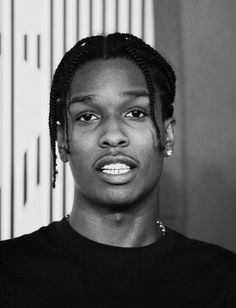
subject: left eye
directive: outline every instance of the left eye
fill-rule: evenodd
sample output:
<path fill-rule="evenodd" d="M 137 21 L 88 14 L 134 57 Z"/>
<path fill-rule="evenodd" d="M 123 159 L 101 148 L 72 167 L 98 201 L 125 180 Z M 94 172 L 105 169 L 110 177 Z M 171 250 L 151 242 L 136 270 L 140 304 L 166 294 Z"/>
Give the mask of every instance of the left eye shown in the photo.
<path fill-rule="evenodd" d="M 96 114 L 90 113 L 87 113 L 83 114 L 76 119 L 83 122 L 88 122 L 93 121 L 98 119 L 98 116 L 94 115 Z"/>
<path fill-rule="evenodd" d="M 126 117 L 138 118 L 142 118 L 146 116 L 146 113 L 145 112 L 138 109 L 136 109 L 129 111 L 126 115 Z"/>

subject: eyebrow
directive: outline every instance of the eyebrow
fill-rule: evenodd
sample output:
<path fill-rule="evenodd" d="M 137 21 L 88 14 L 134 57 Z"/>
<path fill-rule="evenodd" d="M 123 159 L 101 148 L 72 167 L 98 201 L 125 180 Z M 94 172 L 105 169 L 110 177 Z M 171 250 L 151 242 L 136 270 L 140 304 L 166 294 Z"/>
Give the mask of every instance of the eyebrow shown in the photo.
<path fill-rule="evenodd" d="M 86 95 L 82 96 L 76 96 L 71 99 L 68 104 L 68 108 L 71 104 L 78 103 L 88 100 L 92 100 L 97 96 L 93 95 Z"/>
<path fill-rule="evenodd" d="M 149 95 L 148 91 L 144 90 L 129 90 L 131 91 L 126 91 L 122 92 L 122 95 L 125 96 L 138 98 L 139 97 L 149 97 Z"/>
<path fill-rule="evenodd" d="M 120 96 L 130 97 L 135 98 L 143 97 L 147 97 L 149 98 L 150 96 L 148 92 L 149 91 L 143 90 L 129 90 L 131 91 L 126 91 L 122 92 Z M 84 95 L 82 96 L 76 96 L 71 99 L 68 104 L 68 109 L 71 104 L 83 102 L 87 100 L 92 100 L 93 102 L 94 98 L 96 101 L 96 95 Z"/>

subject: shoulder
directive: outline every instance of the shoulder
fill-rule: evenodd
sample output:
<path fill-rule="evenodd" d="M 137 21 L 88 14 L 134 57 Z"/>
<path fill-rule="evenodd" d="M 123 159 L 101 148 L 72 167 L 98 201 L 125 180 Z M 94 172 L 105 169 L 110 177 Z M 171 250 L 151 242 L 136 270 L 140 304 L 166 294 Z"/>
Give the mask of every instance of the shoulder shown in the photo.
<path fill-rule="evenodd" d="M 48 232 L 47 232 L 50 227 L 50 225 L 46 226 L 44 226 L 37 230 L 31 233 L 18 236 L 12 239 L 9 239 L 0 241 L 0 252 L 7 252 L 8 250 L 17 249 L 26 245 L 31 245 L 36 241 L 38 242 L 44 238 Z"/>
<path fill-rule="evenodd" d="M 236 259 L 236 254 L 233 252 L 227 249 L 215 244 L 204 241 L 203 241 L 189 237 L 176 231 L 169 228 L 168 227 L 168 231 L 172 240 L 174 243 L 173 247 L 175 251 L 183 251 L 187 253 L 193 253 L 199 255 L 204 254 L 206 257 L 208 254 L 212 256 L 219 255 L 226 256 L 232 258 L 233 260 Z"/>
<path fill-rule="evenodd" d="M 9 257 L 18 257 L 13 254 L 17 252 L 18 256 L 22 253 L 22 254 L 28 250 L 33 250 L 36 243 L 37 241 L 37 245 L 41 240 L 42 242 L 42 237 L 44 233 L 44 229 L 48 227 L 42 227 L 40 229 L 29 234 L 26 234 L 12 239 L 4 240 L 0 241 L 0 259 L 1 261 Z"/>
<path fill-rule="evenodd" d="M 236 271 L 236 254 L 229 250 L 214 244 L 190 238 L 177 232 L 173 230 L 169 230 L 173 243 L 173 248 L 170 254 L 174 256 L 177 259 L 181 259 L 182 262 L 190 265 L 196 268 L 203 267 L 210 269 L 208 270 L 214 269 L 230 271 Z"/>
<path fill-rule="evenodd" d="M 174 243 L 171 250 L 168 255 L 165 256 L 165 260 L 168 264 L 167 265 L 175 275 L 187 283 L 186 288 L 191 284 L 196 287 L 196 290 L 204 290 L 209 293 L 215 294 L 216 300 L 219 296 L 226 303 L 224 307 L 236 307 L 236 254 L 233 252 L 217 245 L 202 241 L 190 238 L 172 230 L 169 230 L 172 241 Z"/>
<path fill-rule="evenodd" d="M 0 241 L 0 273 L 11 271 L 14 271 L 14 269 L 19 268 L 25 264 L 29 265 L 30 264 L 45 257 L 50 255 L 55 248 L 53 230 L 53 225 L 59 222 L 54 222 L 35 231 L 29 234 L 26 234 L 12 239 Z"/>

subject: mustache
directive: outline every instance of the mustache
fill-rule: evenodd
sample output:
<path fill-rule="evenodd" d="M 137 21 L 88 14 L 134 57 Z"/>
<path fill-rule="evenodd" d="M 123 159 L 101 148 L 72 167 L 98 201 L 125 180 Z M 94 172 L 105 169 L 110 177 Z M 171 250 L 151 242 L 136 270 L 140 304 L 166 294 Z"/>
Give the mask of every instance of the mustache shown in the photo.
<path fill-rule="evenodd" d="M 105 154 L 101 156 L 95 161 L 94 166 L 96 170 L 101 170 L 104 165 L 115 163 L 121 163 L 127 165 L 132 169 L 136 168 L 138 166 L 139 162 L 139 161 L 130 155 L 127 154 L 119 151 L 110 151 L 110 152 Z"/>

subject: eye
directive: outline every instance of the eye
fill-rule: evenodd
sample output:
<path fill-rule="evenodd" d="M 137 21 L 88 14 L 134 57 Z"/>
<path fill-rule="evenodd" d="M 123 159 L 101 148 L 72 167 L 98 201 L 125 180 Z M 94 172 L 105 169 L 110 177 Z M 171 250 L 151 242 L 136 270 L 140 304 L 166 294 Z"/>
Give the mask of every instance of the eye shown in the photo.
<path fill-rule="evenodd" d="M 87 112 L 83 114 L 76 118 L 78 119 L 75 120 L 79 121 L 84 122 L 90 122 L 96 120 L 100 119 L 99 118 L 98 116 L 93 113 L 89 112 Z"/>
<path fill-rule="evenodd" d="M 125 114 L 126 117 L 135 118 L 139 119 L 145 117 L 147 114 L 148 113 L 144 111 L 136 108 L 137 109 L 134 109 Z"/>

